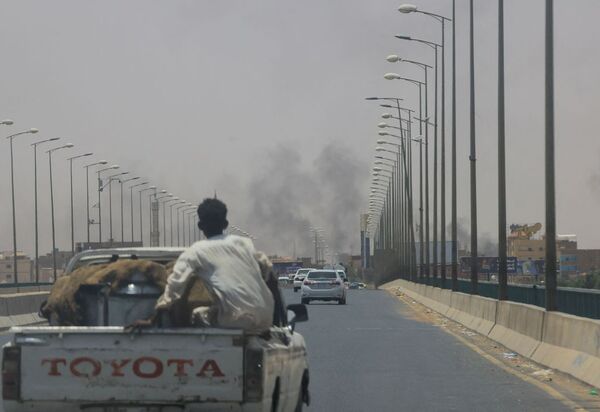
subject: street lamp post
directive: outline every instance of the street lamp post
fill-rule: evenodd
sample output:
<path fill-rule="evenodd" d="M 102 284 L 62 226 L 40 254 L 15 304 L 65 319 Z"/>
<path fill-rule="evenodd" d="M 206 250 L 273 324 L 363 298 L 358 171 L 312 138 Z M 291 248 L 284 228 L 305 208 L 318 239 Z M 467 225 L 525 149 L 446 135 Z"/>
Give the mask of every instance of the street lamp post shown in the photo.
<path fill-rule="evenodd" d="M 434 278 L 437 278 L 437 264 L 438 260 L 437 245 L 437 178 L 438 174 L 437 163 L 438 124 L 438 49 L 443 47 L 437 43 L 408 36 L 396 35 L 395 37 L 402 40 L 414 41 L 428 46 L 432 48 L 434 52 L 434 70 L 435 74 L 434 91 L 434 136 L 433 183 L 433 272 Z M 428 118 L 428 97 L 426 92 L 426 101 L 425 105 L 426 111 L 425 117 Z M 428 146 L 428 126 L 425 129 L 425 136 L 427 143 L 426 150 Z M 428 279 L 430 274 L 429 261 L 427 258 L 428 264 L 427 275 Z M 429 241 L 427 241 L 428 245 L 427 250 L 427 255 L 429 255 Z M 430 202 L 426 198 L 426 205 Z M 426 160 L 429 154 L 426 151 Z M 429 230 L 427 227 L 427 232 L 429 235 Z M 426 194 L 429 192 L 427 187 Z"/>
<path fill-rule="evenodd" d="M 424 142 L 422 136 L 418 136 L 415 138 L 411 138 L 411 142 L 419 143 L 419 229 L 419 241 L 420 245 L 419 256 L 419 276 L 422 280 L 424 276 L 424 268 L 423 261 L 424 263 L 423 232 L 423 152 L 422 148 L 425 143 Z M 401 145 L 384 140 L 378 140 L 376 144 L 381 145 L 385 144 L 395 146 L 400 150 Z M 387 152 L 397 154 L 399 152 L 392 151 L 380 146 L 376 147 L 376 152 Z"/>
<path fill-rule="evenodd" d="M 73 156 L 66 159 L 69 161 L 70 185 L 70 195 L 71 229 L 71 250 L 73 257 L 75 254 L 74 229 L 74 211 L 73 188 L 73 160 L 90 156 L 94 153 L 89 152 L 84 154 Z"/>
<path fill-rule="evenodd" d="M 498 292 L 498 300 L 508 300 L 507 280 L 507 247 L 506 224 L 506 180 L 505 157 L 505 128 L 504 83 L 504 0 L 499 0 L 498 25 L 498 29 L 499 33 L 498 38 L 498 199 L 499 203 L 498 208 L 498 237 L 499 241 L 498 246 L 499 250 L 498 281 L 499 285 Z"/>
<path fill-rule="evenodd" d="M 400 6 L 398 10 L 403 13 L 418 13 L 423 14 L 438 20 L 441 24 L 441 51 L 442 55 L 441 64 L 441 138 L 440 156 L 441 160 L 440 188 L 441 192 L 440 201 L 440 218 L 441 252 L 441 277 L 442 287 L 445 287 L 446 275 L 446 232 L 445 199 L 445 174 L 446 170 L 445 163 L 445 89 L 445 23 L 453 20 L 441 15 L 420 10 L 414 5 L 405 4 Z M 437 235 L 437 229 L 434 222 L 434 242 Z M 435 123 L 437 124 L 437 90 L 436 93 L 436 112 Z M 437 251 L 435 251 L 434 265 L 437 261 Z M 434 211 L 436 208 L 436 200 L 434 195 Z M 436 70 L 436 86 L 437 84 L 437 68 Z M 437 249 L 435 242 L 433 247 Z M 437 272 L 437 266 L 433 269 Z M 437 58 L 437 50 L 436 52 L 436 60 Z M 454 7 L 454 0 L 453 1 L 453 9 Z M 437 133 L 437 126 L 436 127 L 436 135 Z M 437 167 L 437 160 L 435 160 L 436 164 Z"/>
<path fill-rule="evenodd" d="M 89 167 L 94 166 L 101 165 L 105 165 L 108 163 L 105 159 L 97 162 L 83 166 L 86 170 L 86 208 L 87 230 L 87 242 L 89 246 L 90 240 L 90 227 L 91 223 L 89 211 L 90 211 L 89 190 Z"/>
<path fill-rule="evenodd" d="M 150 231 L 149 236 L 149 246 L 155 246 L 155 234 L 156 236 L 156 244 L 158 242 L 159 232 L 157 235 L 158 229 L 158 222 L 154 222 L 154 204 L 155 202 L 158 208 L 157 197 L 158 193 L 164 194 L 168 191 L 162 189 L 159 193 L 155 188 L 154 193 L 149 195 L 149 227 Z M 156 217 L 158 221 L 158 209 Z"/>
<path fill-rule="evenodd" d="M 170 246 L 174 246 L 173 239 L 173 216 L 172 212 L 173 210 L 173 206 L 185 204 L 188 203 L 184 200 L 179 200 L 178 202 L 172 203 L 173 204 L 169 205 L 170 211 Z"/>
<path fill-rule="evenodd" d="M 120 192 L 121 214 L 121 242 L 123 245 L 124 241 L 124 208 L 123 187 L 124 183 L 140 179 L 140 176 L 130 178 L 126 179 L 119 179 L 120 187 Z M 133 213 L 131 214 L 132 218 L 132 227 L 133 225 Z M 133 211 L 133 205 L 131 205 L 131 211 Z M 132 232 L 133 234 L 133 229 Z"/>
<path fill-rule="evenodd" d="M 32 128 L 25 131 L 19 132 L 6 137 L 9 141 L 10 149 L 11 191 L 12 205 L 13 241 L 13 267 L 14 283 L 17 284 L 18 282 L 17 259 L 17 246 L 16 223 L 15 191 L 14 180 L 14 168 L 13 145 L 13 139 L 18 136 L 26 134 L 34 134 L 38 132 L 38 129 Z M 5 120 L 0 123 L 4 125 L 12 125 L 14 121 L 10 120 Z"/>
<path fill-rule="evenodd" d="M 554 112 L 554 52 L 553 47 L 554 43 L 553 20 L 553 0 L 546 0 L 545 23 L 545 135 L 545 176 L 546 226 L 546 275 L 546 311 L 553 311 L 557 309 L 556 299 L 557 279 L 556 252 L 556 222 L 555 199 L 555 183 Z"/>
<path fill-rule="evenodd" d="M 155 199 L 157 202 L 160 209 L 160 201 L 163 200 L 163 246 L 166 246 L 166 236 L 165 211 L 166 207 L 165 203 L 167 199 L 171 199 L 173 198 L 173 194 L 171 193 L 166 194 L 166 195 L 158 197 Z M 157 239 L 160 244 L 160 235 L 159 233 L 159 238 Z"/>
<path fill-rule="evenodd" d="M 35 245 L 35 282 L 39 284 L 39 241 L 38 218 L 38 202 L 37 179 L 37 146 L 44 143 L 58 140 L 60 138 L 51 138 L 36 142 L 31 144 L 33 148 L 34 156 L 34 205 Z"/>
<path fill-rule="evenodd" d="M 149 186 L 151 187 L 144 188 L 139 191 L 139 209 L 140 231 L 140 241 L 143 246 L 143 210 L 142 193 L 148 191 L 156 191 L 156 186 Z M 150 222 L 151 220 L 151 216 L 149 216 Z"/>
<path fill-rule="evenodd" d="M 54 205 L 53 190 L 52 167 L 52 153 L 59 150 L 71 148 L 75 145 L 69 143 L 65 145 L 54 148 L 47 151 L 49 160 L 49 174 L 50 188 L 51 210 L 51 218 L 52 240 L 53 271 L 53 282 L 55 282 L 57 278 L 57 270 L 56 253 L 55 230 Z"/>
<path fill-rule="evenodd" d="M 101 177 L 101 173 L 105 171 L 119 169 L 119 165 L 112 165 L 112 166 L 104 168 L 97 170 L 98 188 L 98 227 L 99 229 L 98 234 L 98 238 L 99 248 L 102 248 L 102 224 L 101 201 L 101 193 L 104 187 L 102 183 Z"/>
<path fill-rule="evenodd" d="M 167 246 L 166 229 L 166 213 L 167 205 L 169 206 L 169 210 L 171 214 L 172 209 L 171 206 L 176 203 L 171 203 L 172 202 L 179 202 L 181 198 L 177 197 L 173 197 L 173 198 L 167 200 L 163 202 L 163 246 Z M 172 215 L 170 214 L 170 224 L 172 224 Z M 172 235 L 172 231 L 170 227 L 171 233 Z M 172 240 L 172 236 L 171 234 L 171 238 Z"/>
<path fill-rule="evenodd" d="M 180 232 L 179 228 L 180 224 L 179 219 L 179 210 L 183 208 L 188 206 L 188 204 L 187 203 L 183 203 L 176 207 L 175 206 L 176 216 L 176 221 L 177 241 L 177 245 L 178 247 L 181 245 L 180 238 Z"/>
<path fill-rule="evenodd" d="M 478 294 L 478 256 L 477 225 L 477 209 L 476 186 L 476 142 L 475 119 L 475 91 L 474 62 L 474 34 L 473 11 L 473 0 L 470 0 L 470 21 L 469 25 L 470 29 L 469 33 L 470 39 L 470 133 L 470 181 L 471 185 L 470 189 L 471 217 L 471 294 Z"/>
<path fill-rule="evenodd" d="M 149 184 L 149 182 L 142 182 L 136 184 L 129 187 L 130 191 L 130 207 L 131 235 L 131 240 L 132 244 L 135 241 L 134 236 L 134 213 L 133 209 L 134 209 L 133 189 L 137 187 L 142 186 Z"/>
<path fill-rule="evenodd" d="M 191 219 L 196 211 L 196 209 L 194 208 L 189 208 L 191 209 L 187 212 L 187 216 L 188 226 L 187 224 L 188 232 L 188 246 L 191 246 L 193 242 L 192 239 L 192 230 L 191 223 L 192 219 Z"/>
<path fill-rule="evenodd" d="M 113 230 L 112 209 L 112 181 L 115 180 L 121 180 L 117 177 L 124 175 L 129 174 L 129 172 L 122 172 L 109 176 L 108 177 L 109 200 L 109 243 L 112 245 L 114 241 L 113 234 Z"/>

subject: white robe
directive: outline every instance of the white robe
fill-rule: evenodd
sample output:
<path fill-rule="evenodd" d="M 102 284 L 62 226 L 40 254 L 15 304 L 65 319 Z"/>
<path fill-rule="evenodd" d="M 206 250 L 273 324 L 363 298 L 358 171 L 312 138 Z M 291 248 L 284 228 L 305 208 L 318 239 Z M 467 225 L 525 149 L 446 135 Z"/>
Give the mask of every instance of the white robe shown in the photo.
<path fill-rule="evenodd" d="M 214 293 L 218 299 L 217 327 L 242 329 L 249 332 L 260 332 L 266 330 L 272 325 L 274 308 L 274 299 L 266 283 L 269 262 L 265 255 L 256 251 L 251 239 L 234 235 L 221 235 L 196 242 L 181 254 L 168 278 L 167 285 L 163 294 L 159 299 L 156 306 L 157 309 L 166 309 L 182 296 L 193 276 L 199 276 Z"/>

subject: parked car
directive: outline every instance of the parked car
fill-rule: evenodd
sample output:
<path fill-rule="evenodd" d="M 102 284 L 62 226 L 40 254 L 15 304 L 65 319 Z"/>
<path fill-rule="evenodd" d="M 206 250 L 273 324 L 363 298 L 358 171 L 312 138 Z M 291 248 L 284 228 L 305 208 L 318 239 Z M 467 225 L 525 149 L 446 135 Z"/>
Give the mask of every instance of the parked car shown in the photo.
<path fill-rule="evenodd" d="M 359 289 L 360 287 L 359 283 L 357 282 L 353 282 L 349 284 L 349 289 Z"/>
<path fill-rule="evenodd" d="M 311 300 L 338 301 L 339 304 L 346 304 L 346 290 L 342 279 L 337 271 L 333 270 L 314 270 L 309 272 L 302 284 L 302 291 L 301 302 L 304 304 L 309 304 Z"/>
<path fill-rule="evenodd" d="M 307 274 L 314 269 L 310 268 L 302 268 L 297 270 L 296 274 L 294 276 L 293 284 L 294 292 L 296 292 L 301 289 L 302 284 Z"/>

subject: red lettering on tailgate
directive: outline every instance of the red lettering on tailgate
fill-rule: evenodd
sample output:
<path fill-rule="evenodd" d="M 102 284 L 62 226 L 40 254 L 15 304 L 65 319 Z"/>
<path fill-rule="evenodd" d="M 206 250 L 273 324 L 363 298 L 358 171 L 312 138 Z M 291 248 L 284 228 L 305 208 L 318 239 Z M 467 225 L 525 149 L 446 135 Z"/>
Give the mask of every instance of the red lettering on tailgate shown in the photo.
<path fill-rule="evenodd" d="M 66 365 L 67 363 L 66 359 L 62 358 L 54 358 L 50 359 L 43 359 L 41 362 L 42 366 L 48 363 L 50 364 L 50 369 L 48 373 L 49 376 L 62 376 L 58 369 L 58 365 L 61 364 Z"/>
<path fill-rule="evenodd" d="M 74 358 L 70 365 L 70 370 L 73 375 L 77 377 L 94 377 L 99 375 L 101 371 L 101 366 L 100 362 L 94 359 L 87 357 Z M 91 373 L 86 373 L 79 370 L 79 366 L 86 363 L 92 366 L 92 370 Z"/>
<path fill-rule="evenodd" d="M 148 379 L 155 378 L 161 375 L 163 371 L 163 366 L 162 362 L 158 359 L 151 357 L 141 357 L 137 358 L 133 364 L 133 371 L 135 375 L 139 377 Z M 153 365 L 154 370 L 151 372 L 143 372 L 141 369 L 142 364 L 144 363 Z"/>
<path fill-rule="evenodd" d="M 124 366 L 128 364 L 131 360 L 132 359 L 124 359 L 120 360 L 114 360 L 110 361 L 110 364 L 112 368 L 112 372 L 111 376 L 116 377 L 120 377 L 124 376 L 123 370 L 122 370 Z"/>
<path fill-rule="evenodd" d="M 212 376 L 210 377 L 223 377 L 225 376 L 221 370 L 215 360 L 207 360 L 203 365 L 199 372 L 195 375 L 201 377 L 207 377 L 206 372 L 212 372 Z"/>
<path fill-rule="evenodd" d="M 185 365 L 188 365 L 193 366 L 193 361 L 189 359 L 169 359 L 167 362 L 167 366 L 171 366 L 173 364 L 177 365 L 176 366 L 176 370 L 174 374 L 174 376 L 179 377 L 189 376 L 188 375 L 185 370 Z"/>

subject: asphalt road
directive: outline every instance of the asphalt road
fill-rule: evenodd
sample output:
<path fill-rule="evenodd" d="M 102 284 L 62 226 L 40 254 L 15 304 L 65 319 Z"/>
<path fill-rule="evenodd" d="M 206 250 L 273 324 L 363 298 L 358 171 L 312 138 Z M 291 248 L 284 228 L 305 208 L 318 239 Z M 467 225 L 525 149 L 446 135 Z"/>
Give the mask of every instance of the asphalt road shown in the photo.
<path fill-rule="evenodd" d="M 310 321 L 298 325 L 297 329 L 306 338 L 309 354 L 312 403 L 306 410 L 311 411 L 377 412 L 396 411 L 566 411 L 562 404 L 541 390 L 498 368 L 437 327 L 408 318 L 404 313 L 410 310 L 394 297 L 383 291 L 353 290 L 349 293 L 347 306 L 328 303 L 313 302 L 308 306 Z M 286 303 L 300 303 L 300 294 L 285 289 Z M 0 334 L 0 344 L 4 344 L 8 337 Z"/>
<path fill-rule="evenodd" d="M 382 411 L 560 411 L 567 410 L 563 404 L 540 389 L 497 367 L 447 333 L 437 327 L 411 319 L 406 314 L 411 310 L 387 292 L 374 290 L 350 290 L 347 306 L 315 301 L 309 305 L 309 321 L 298 325 L 297 329 L 305 338 L 308 346 L 312 401 L 309 411 L 343 411 L 347 412 Z M 286 303 L 300 303 L 300 293 L 285 290 Z"/>

